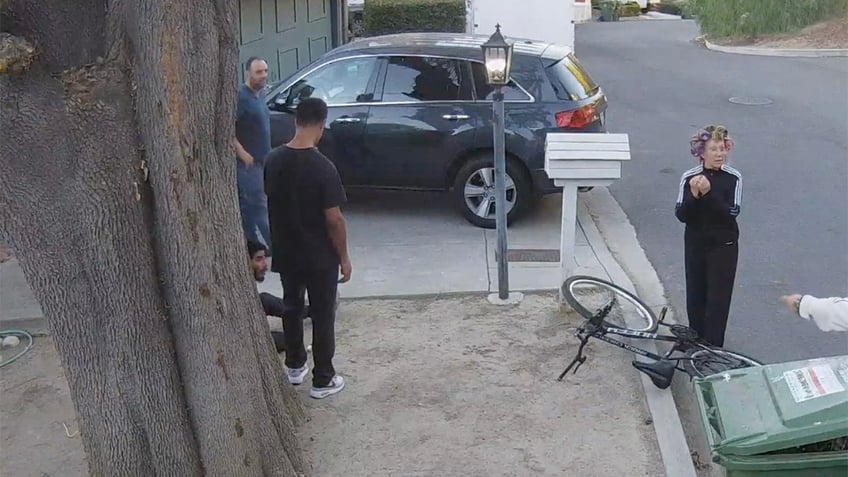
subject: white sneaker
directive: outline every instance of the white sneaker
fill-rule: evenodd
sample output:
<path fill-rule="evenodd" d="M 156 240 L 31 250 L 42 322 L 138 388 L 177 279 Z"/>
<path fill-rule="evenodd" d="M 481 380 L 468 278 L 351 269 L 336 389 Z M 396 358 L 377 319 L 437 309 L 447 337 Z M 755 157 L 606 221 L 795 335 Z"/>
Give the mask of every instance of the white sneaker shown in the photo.
<path fill-rule="evenodd" d="M 285 372 L 290 383 L 294 385 L 298 385 L 302 384 L 309 371 L 308 366 L 304 365 L 303 367 L 299 368 L 286 368 Z"/>
<path fill-rule="evenodd" d="M 338 393 L 344 388 L 345 384 L 343 377 L 339 375 L 335 375 L 327 387 L 312 387 L 310 391 L 310 396 L 315 399 L 323 399 Z"/>

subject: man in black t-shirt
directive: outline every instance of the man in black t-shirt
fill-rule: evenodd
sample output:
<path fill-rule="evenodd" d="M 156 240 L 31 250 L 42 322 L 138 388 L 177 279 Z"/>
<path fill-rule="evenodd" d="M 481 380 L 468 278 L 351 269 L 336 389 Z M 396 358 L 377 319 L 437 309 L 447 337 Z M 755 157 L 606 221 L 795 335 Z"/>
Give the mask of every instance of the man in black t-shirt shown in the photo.
<path fill-rule="evenodd" d="M 308 373 L 307 355 L 303 339 L 303 322 L 300 317 L 305 305 L 305 291 L 309 293 L 311 318 L 313 323 L 313 385 L 310 391 L 310 397 L 321 399 L 340 392 L 344 386 L 344 379 L 336 374 L 332 363 L 335 347 L 334 325 L 337 284 L 349 281 L 351 274 L 351 266 L 347 250 L 345 222 L 339 207 L 346 201 L 346 195 L 336 168 L 316 147 L 322 136 L 327 116 L 327 106 L 321 99 L 311 98 L 301 101 L 297 108 L 295 136 L 289 143 L 272 151 L 267 158 L 265 169 L 265 191 L 267 195 L 271 233 L 271 247 L 275 252 L 271 270 L 281 275 L 285 306 L 297 311 L 283 318 L 286 357 L 285 361 L 287 377 L 292 384 L 301 384 Z"/>

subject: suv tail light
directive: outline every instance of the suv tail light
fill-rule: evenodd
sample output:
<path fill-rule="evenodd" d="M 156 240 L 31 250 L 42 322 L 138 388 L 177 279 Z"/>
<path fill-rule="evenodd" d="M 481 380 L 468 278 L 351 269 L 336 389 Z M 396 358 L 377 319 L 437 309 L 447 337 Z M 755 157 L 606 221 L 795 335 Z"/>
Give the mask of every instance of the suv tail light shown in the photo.
<path fill-rule="evenodd" d="M 555 116 L 556 118 L 557 127 L 568 129 L 581 129 L 600 119 L 594 104 L 590 104 L 574 110 L 558 112 Z"/>

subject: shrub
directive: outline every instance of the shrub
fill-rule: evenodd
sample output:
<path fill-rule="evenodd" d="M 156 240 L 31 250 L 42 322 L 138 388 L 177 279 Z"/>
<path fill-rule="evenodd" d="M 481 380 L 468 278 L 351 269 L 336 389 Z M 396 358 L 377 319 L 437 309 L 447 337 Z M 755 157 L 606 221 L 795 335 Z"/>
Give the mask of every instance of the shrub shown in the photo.
<path fill-rule="evenodd" d="M 601 21 L 618 21 L 620 17 L 635 17 L 641 15 L 641 8 L 638 2 L 634 1 L 625 2 L 617 0 L 605 0 L 599 3 L 599 7 L 601 11 Z"/>
<path fill-rule="evenodd" d="M 466 0 L 366 0 L 363 11 L 363 24 L 366 35 L 371 36 L 396 33 L 413 32 L 450 32 L 461 33 L 466 31 Z"/>
<path fill-rule="evenodd" d="M 657 4 L 651 4 L 651 5 L 655 11 L 662 13 L 681 16 L 683 15 L 683 2 L 664 0 Z"/>
<path fill-rule="evenodd" d="M 712 37 L 755 37 L 761 35 L 775 33 L 794 32 L 819 21 L 847 15 L 848 7 L 848 0 L 689 0 L 687 12 L 697 16 L 702 33 Z"/>
<path fill-rule="evenodd" d="M 620 16 L 625 17 L 633 17 L 641 15 L 641 8 L 638 2 L 633 1 L 621 4 Z"/>

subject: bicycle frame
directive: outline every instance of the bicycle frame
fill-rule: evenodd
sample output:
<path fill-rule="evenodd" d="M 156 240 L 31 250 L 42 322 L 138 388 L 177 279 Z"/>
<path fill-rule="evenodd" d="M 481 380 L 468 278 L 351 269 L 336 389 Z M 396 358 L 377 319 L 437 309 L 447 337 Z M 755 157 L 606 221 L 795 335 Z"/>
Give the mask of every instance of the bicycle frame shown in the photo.
<path fill-rule="evenodd" d="M 574 374 L 587 358 L 582 354 L 585 346 L 591 338 L 595 338 L 655 361 L 672 360 L 676 362 L 675 368 L 683 372 L 687 371 L 678 367 L 679 362 L 692 359 L 686 356 L 676 357 L 671 356 L 676 351 L 677 345 L 663 355 L 659 355 L 612 338 L 606 335 L 614 335 L 631 338 L 664 342 L 670 342 L 676 345 L 683 344 L 690 344 L 705 349 L 709 349 L 695 341 L 682 338 L 675 336 L 661 335 L 657 332 L 646 332 L 602 326 L 593 322 L 601 317 L 588 320 L 578 330 L 576 334 L 580 339 L 581 343 L 575 358 L 561 374 L 557 380 L 561 380 L 574 366 Z M 659 320 L 658 326 L 671 327 Z M 585 335 L 587 322 L 591 328 Z M 664 309 L 662 315 L 664 317 L 666 309 Z"/>
<path fill-rule="evenodd" d="M 626 337 L 647 340 L 666 342 L 671 342 L 676 344 L 680 343 L 680 339 L 674 336 L 660 335 L 657 333 L 649 333 L 630 330 L 619 329 L 618 328 L 604 328 L 602 334 L 590 333 L 587 337 L 593 337 L 648 358 L 658 361 L 664 359 L 668 359 L 674 351 L 674 348 L 662 356 L 612 338 L 606 336 L 609 334 Z"/>

